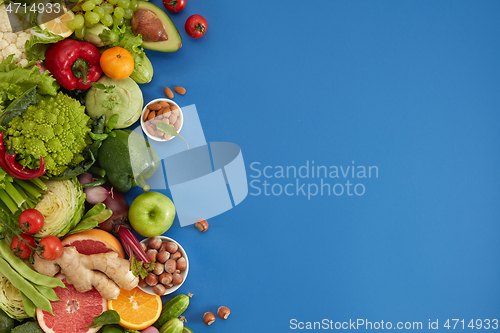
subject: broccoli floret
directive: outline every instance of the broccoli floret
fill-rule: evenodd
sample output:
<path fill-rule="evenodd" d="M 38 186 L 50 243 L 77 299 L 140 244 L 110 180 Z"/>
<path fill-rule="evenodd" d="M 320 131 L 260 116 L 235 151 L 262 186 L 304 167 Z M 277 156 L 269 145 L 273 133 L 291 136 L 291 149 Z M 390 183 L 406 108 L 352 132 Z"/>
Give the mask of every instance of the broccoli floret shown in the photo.
<path fill-rule="evenodd" d="M 54 97 L 40 96 L 37 104 L 29 106 L 26 112 L 16 117 L 9 123 L 4 144 L 9 148 L 12 141 L 14 151 L 21 157 L 20 163 L 32 169 L 38 168 L 40 155 L 44 158 L 47 175 L 59 175 L 69 167 L 73 167 L 84 160 L 82 152 L 89 142 L 89 133 L 91 129 L 91 119 L 85 112 L 85 108 L 76 100 L 60 92 Z"/>
<path fill-rule="evenodd" d="M 43 331 L 38 323 L 33 321 L 29 321 L 21 325 L 15 327 L 11 332 L 14 333 L 43 333 Z"/>

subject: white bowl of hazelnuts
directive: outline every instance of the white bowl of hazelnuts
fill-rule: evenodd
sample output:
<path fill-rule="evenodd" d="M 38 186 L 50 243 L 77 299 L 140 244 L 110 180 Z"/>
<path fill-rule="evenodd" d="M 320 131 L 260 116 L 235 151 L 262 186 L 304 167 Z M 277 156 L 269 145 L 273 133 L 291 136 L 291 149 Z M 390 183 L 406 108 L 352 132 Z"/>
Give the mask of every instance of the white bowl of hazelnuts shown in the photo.
<path fill-rule="evenodd" d="M 140 242 L 145 250 L 151 262 L 155 262 L 154 270 L 149 273 L 147 277 L 139 280 L 139 288 L 149 294 L 163 296 L 174 292 L 183 284 L 186 279 L 189 269 L 189 263 L 187 255 L 183 247 L 177 242 L 171 238 L 163 236 L 156 236 L 158 237 L 146 238 Z"/>

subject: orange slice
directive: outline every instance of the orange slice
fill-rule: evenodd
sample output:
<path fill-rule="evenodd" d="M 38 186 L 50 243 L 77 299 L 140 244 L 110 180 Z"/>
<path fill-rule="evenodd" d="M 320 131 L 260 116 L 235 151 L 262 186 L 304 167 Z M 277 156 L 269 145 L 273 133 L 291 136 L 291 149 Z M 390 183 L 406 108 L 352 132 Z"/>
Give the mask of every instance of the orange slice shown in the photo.
<path fill-rule="evenodd" d="M 142 330 L 152 325 L 160 316 L 162 308 L 162 301 L 160 296 L 148 294 L 137 287 L 129 291 L 120 288 L 120 296 L 115 300 L 108 300 L 108 309 L 117 311 L 120 316 L 120 325 L 128 329 L 135 330 Z"/>
<path fill-rule="evenodd" d="M 37 18 L 37 22 L 42 30 L 46 29 L 54 34 L 59 35 L 65 38 L 70 36 L 74 30 L 68 28 L 67 25 L 68 21 L 72 20 L 75 16 L 73 12 L 67 10 L 61 6 L 57 14 L 55 10 L 53 10 L 49 13 L 48 11 L 44 11 L 39 14 Z"/>

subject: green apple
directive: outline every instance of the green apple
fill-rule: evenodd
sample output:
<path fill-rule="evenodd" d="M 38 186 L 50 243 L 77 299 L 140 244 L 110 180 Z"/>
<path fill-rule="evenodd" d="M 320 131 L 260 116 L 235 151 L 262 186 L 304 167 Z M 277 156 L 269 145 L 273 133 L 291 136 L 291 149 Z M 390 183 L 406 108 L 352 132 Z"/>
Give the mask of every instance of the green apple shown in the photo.
<path fill-rule="evenodd" d="M 153 191 L 149 191 L 141 194 L 135 198 L 130 206 L 128 217 L 133 229 L 141 235 L 145 237 L 153 237 L 161 235 L 168 230 L 171 226 L 175 217 L 175 207 L 171 199 L 161 193 Z"/>

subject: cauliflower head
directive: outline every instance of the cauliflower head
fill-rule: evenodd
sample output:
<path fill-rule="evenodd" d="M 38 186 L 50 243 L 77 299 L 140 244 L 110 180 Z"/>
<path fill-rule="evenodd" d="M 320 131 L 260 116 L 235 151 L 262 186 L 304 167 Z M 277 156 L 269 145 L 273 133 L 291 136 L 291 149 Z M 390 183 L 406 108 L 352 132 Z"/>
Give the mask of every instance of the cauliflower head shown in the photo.
<path fill-rule="evenodd" d="M 10 55 L 14 53 L 15 63 L 25 67 L 28 63 L 25 47 L 25 43 L 31 38 L 31 29 L 23 29 L 26 23 L 20 18 L 15 15 L 8 15 L 5 4 L 0 4 L 0 63 Z"/>
<path fill-rule="evenodd" d="M 55 97 L 49 96 L 39 96 L 39 100 L 36 104 L 29 106 L 25 112 L 12 119 L 7 128 L 5 142 L 6 147 L 10 147 L 11 141 L 15 152 L 21 158 L 20 163 L 32 169 L 38 168 L 40 156 L 44 157 L 46 173 L 50 176 L 57 176 L 69 167 L 74 167 L 84 161 L 83 149 L 92 142 L 89 136 L 91 129 L 91 119 L 85 112 L 85 108 L 76 100 L 59 91 Z"/>

